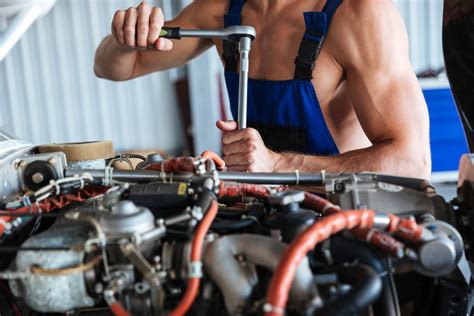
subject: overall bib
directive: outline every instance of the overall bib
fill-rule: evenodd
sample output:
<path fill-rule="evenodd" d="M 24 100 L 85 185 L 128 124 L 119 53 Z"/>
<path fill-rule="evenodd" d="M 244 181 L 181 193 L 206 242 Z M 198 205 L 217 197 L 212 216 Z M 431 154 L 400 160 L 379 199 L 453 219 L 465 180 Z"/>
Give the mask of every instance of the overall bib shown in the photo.
<path fill-rule="evenodd" d="M 249 79 L 248 92 L 248 126 L 258 130 L 267 147 L 278 152 L 285 151 L 319 155 L 335 155 L 339 153 L 338 149 L 326 125 L 315 90 L 311 81 L 314 67 L 332 18 L 342 0 L 328 0 L 321 12 L 305 12 L 304 16 L 306 28 L 295 62 L 294 80 L 274 81 Z M 239 57 L 238 52 L 238 44 L 224 40 L 224 49 L 223 56 L 225 67 L 225 76 L 230 102 L 232 114 L 236 119 L 238 111 L 238 95 L 239 77 L 237 70 Z M 246 0 L 231 0 L 229 12 L 224 17 L 225 27 L 241 24 L 241 12 Z"/>

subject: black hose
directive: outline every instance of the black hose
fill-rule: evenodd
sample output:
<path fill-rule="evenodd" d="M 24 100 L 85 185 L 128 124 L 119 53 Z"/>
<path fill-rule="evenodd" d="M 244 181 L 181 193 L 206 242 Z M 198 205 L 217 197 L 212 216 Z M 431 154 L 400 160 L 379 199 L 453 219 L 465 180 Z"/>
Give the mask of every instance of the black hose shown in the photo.
<path fill-rule="evenodd" d="M 380 297 L 373 305 L 375 315 L 394 316 L 400 316 L 401 314 L 395 285 L 392 277 L 383 261 L 380 257 L 376 250 L 365 243 L 356 239 L 346 238 L 339 236 L 335 236 L 330 241 L 330 247 L 332 258 L 336 264 L 341 264 L 347 262 L 357 261 L 370 267 L 376 271 L 381 276 L 382 284 L 382 291 Z"/>
<path fill-rule="evenodd" d="M 244 220 L 236 221 L 232 221 L 214 222 L 211 227 L 212 230 L 219 231 L 229 231 L 240 230 L 250 226 L 255 223 L 255 219 L 242 219 Z"/>
<path fill-rule="evenodd" d="M 432 184 L 427 180 L 414 178 L 401 177 L 388 175 L 376 175 L 376 178 L 378 181 L 387 183 L 400 186 L 418 191 L 423 191 L 423 192 L 430 188 L 434 188 Z"/>
<path fill-rule="evenodd" d="M 216 196 L 211 190 L 203 188 L 202 192 L 199 193 L 199 197 L 196 203 L 196 206 L 200 207 L 205 214 L 210 207 L 212 202 L 218 199 L 217 198 Z"/>
<path fill-rule="evenodd" d="M 219 210 L 217 217 L 223 219 L 234 219 L 234 220 L 242 218 L 242 216 L 248 214 L 250 210 L 246 209 L 241 209 L 237 210 L 237 209 L 234 211 L 223 211 Z"/>
<path fill-rule="evenodd" d="M 360 264 L 356 266 L 346 266 L 338 267 L 335 271 L 340 282 L 342 283 L 351 285 L 352 289 L 347 293 L 340 296 L 332 302 L 326 304 L 315 311 L 314 315 L 323 316 L 331 316 L 335 315 L 342 316 L 348 316 L 357 315 L 364 311 L 370 304 L 377 300 L 382 290 L 382 283 L 378 273 L 371 268 L 365 265 Z"/>
<path fill-rule="evenodd" d="M 265 213 L 264 212 L 264 206 L 260 204 L 252 204 L 251 208 L 247 215 L 244 215 L 243 219 L 238 221 L 232 220 L 224 220 L 212 223 L 211 229 L 218 232 L 225 232 L 236 231 L 244 229 L 251 226 L 264 217 Z"/>

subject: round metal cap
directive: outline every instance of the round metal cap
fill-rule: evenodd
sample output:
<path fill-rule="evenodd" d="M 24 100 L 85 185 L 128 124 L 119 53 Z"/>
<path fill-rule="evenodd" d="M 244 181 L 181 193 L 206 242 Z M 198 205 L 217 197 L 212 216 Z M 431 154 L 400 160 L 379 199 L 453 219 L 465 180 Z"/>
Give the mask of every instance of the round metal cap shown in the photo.
<path fill-rule="evenodd" d="M 124 200 L 115 205 L 110 213 L 104 215 L 100 218 L 100 222 L 106 234 L 122 234 L 145 233 L 156 227 L 154 223 L 155 219 L 151 211 L 144 207 L 138 207 L 131 201 Z"/>

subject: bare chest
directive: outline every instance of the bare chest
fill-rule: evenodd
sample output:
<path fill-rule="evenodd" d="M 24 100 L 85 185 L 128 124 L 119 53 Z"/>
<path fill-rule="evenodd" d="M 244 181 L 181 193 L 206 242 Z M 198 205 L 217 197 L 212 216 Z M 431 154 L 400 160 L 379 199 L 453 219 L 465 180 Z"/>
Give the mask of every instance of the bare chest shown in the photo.
<path fill-rule="evenodd" d="M 300 10 L 286 14 L 282 14 L 270 15 L 263 17 L 249 8 L 244 7 L 241 24 L 246 25 L 251 25 L 256 29 L 257 37 L 253 42 L 250 57 L 250 70 L 249 74 L 250 78 L 271 81 L 290 80 L 294 78 L 295 68 L 294 62 L 299 50 L 302 39 L 306 29 L 304 18 L 303 14 L 304 10 Z M 317 58 L 312 81 L 319 99 L 323 107 L 329 103 L 337 88 L 343 80 L 343 70 L 332 57 L 330 43 L 331 39 L 328 35 L 323 44 L 322 50 Z M 221 41 L 216 41 L 215 43 L 221 57 L 223 53 L 223 45 Z"/>

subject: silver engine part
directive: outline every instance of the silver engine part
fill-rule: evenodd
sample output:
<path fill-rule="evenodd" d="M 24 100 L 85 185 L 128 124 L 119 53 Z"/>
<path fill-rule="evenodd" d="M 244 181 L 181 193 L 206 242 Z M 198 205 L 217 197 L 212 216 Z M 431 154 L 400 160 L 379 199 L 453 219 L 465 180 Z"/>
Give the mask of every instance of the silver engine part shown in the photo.
<path fill-rule="evenodd" d="M 34 146 L 33 145 L 18 139 L 14 138 L 0 130 L 0 201 L 6 201 L 21 191 L 22 185 L 21 178 L 16 167 L 15 161 L 32 154 Z"/>
<path fill-rule="evenodd" d="M 143 234 L 155 228 L 155 224 L 154 223 L 155 219 L 152 213 L 146 207 L 137 207 L 132 201 L 120 201 L 117 205 L 113 206 L 111 212 L 101 217 L 99 221 L 104 231 L 108 235 L 115 236 L 136 234 Z"/>
<path fill-rule="evenodd" d="M 264 267 L 271 271 L 275 270 L 279 260 L 286 248 L 284 244 L 268 237 L 248 234 L 234 235 L 221 237 L 209 244 L 206 248 L 204 256 L 204 265 L 211 278 L 216 282 L 223 294 L 227 309 L 231 315 L 244 314 L 244 308 L 250 304 L 249 300 L 253 289 L 259 281 L 255 269 L 255 265 Z M 300 264 L 297 270 L 290 294 L 290 303 L 299 306 L 303 306 L 308 301 L 320 299 L 317 294 L 317 289 L 312 279 L 313 277 L 307 257 Z M 313 301 L 312 303 L 319 306 L 322 302 Z"/>
<path fill-rule="evenodd" d="M 30 268 L 36 266 L 45 269 L 59 269 L 81 265 L 85 260 L 86 252 L 78 250 L 62 250 L 58 251 L 20 251 L 9 270 L 22 274 L 20 279 L 10 280 L 10 287 L 14 295 L 23 299 L 31 309 L 41 312 L 63 312 L 72 309 L 90 307 L 94 306 L 95 302 L 87 292 L 83 273 L 73 273 L 65 275 L 47 275 L 33 274 Z M 90 228 L 64 220 L 48 230 L 27 240 L 21 247 L 43 248 L 68 247 L 84 244 L 89 237 Z"/>
<path fill-rule="evenodd" d="M 329 197 L 333 203 L 344 209 L 368 209 L 385 210 L 398 215 L 411 215 L 421 212 L 434 214 L 438 218 L 439 214 L 435 214 L 438 210 L 439 205 L 436 204 L 436 199 L 440 198 L 434 189 L 428 181 L 406 178 L 400 178 L 374 174 L 363 174 L 343 174 L 339 176 L 331 176 L 327 177 L 325 187 Z M 441 219 L 445 219 L 444 215 Z"/>
<path fill-rule="evenodd" d="M 119 275 L 124 267 L 123 255 L 114 245 L 119 242 L 129 239 L 140 244 L 142 249 L 153 249 L 153 246 L 148 245 L 164 234 L 164 227 L 155 225 L 152 213 L 146 208 L 136 206 L 132 201 L 121 201 L 108 212 L 97 212 L 97 208 L 76 210 L 67 214 L 67 219 L 60 219 L 50 228 L 46 231 L 30 238 L 21 246 L 25 248 L 34 248 L 34 251 L 20 251 L 10 267 L 10 286 L 14 295 L 25 300 L 26 304 L 34 310 L 42 312 L 61 312 L 94 306 L 96 302 L 88 292 L 86 282 L 86 274 L 95 274 L 94 269 L 41 274 L 32 272 L 31 267 L 37 267 L 49 271 L 55 271 L 84 266 L 85 263 L 102 254 L 104 258 L 111 257 L 105 265 L 111 265 L 112 275 Z M 99 252 L 95 255 L 89 254 L 93 249 L 105 241 L 106 252 Z M 56 247 L 67 248 L 72 250 L 50 250 Z M 43 247 L 49 249 L 41 251 Z"/>

